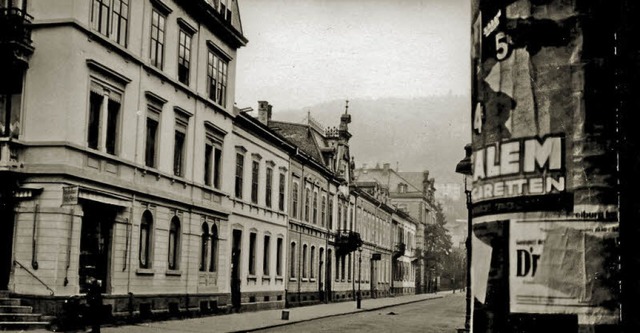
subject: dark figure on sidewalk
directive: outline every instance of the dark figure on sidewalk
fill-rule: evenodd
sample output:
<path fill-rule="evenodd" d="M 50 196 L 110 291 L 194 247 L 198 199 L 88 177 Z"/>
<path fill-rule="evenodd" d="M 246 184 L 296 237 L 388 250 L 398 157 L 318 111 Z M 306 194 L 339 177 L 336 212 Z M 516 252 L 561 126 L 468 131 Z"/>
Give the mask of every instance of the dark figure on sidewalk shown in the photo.
<path fill-rule="evenodd" d="M 450 281 L 451 283 L 451 287 L 453 291 L 454 294 L 456 290 L 455 282 L 455 278 L 451 277 Z"/>
<path fill-rule="evenodd" d="M 87 293 L 87 301 L 88 309 L 87 318 L 92 328 L 91 332 L 95 333 L 99 333 L 102 319 L 103 309 L 103 302 L 100 284 L 98 280 L 94 278 L 90 278 L 90 281 Z"/>

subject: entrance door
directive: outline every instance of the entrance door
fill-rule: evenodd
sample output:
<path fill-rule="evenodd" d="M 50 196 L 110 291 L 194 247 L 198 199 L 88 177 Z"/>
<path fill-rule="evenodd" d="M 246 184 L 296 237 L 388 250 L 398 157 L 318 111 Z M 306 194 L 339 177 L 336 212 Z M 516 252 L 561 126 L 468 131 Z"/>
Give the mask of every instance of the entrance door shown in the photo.
<path fill-rule="evenodd" d="M 82 224 L 80 246 L 79 271 L 79 278 L 80 292 L 83 293 L 87 292 L 88 283 L 88 278 L 92 277 L 100 281 L 101 289 L 101 293 L 106 293 L 109 280 L 113 225 L 116 213 L 116 209 L 112 206 L 98 204 L 91 202 L 85 202 L 83 205 L 84 215 L 82 220 Z"/>
<path fill-rule="evenodd" d="M 241 279 L 240 274 L 241 254 L 242 230 L 233 230 L 232 251 L 231 263 L 232 267 L 231 272 L 231 291 L 232 305 L 234 309 L 238 310 L 241 306 Z"/>
<path fill-rule="evenodd" d="M 12 262 L 12 250 L 14 226 L 14 215 L 12 207 L 5 207 L 0 201 L 0 290 L 7 290 L 11 272 Z"/>
<path fill-rule="evenodd" d="M 325 280 L 326 290 L 326 297 L 327 301 L 332 301 L 332 293 L 331 289 L 332 277 L 332 250 L 328 248 L 326 259 L 326 276 Z"/>
<path fill-rule="evenodd" d="M 318 259 L 319 257 L 318 276 L 318 283 L 319 299 L 322 303 L 324 300 L 324 279 L 325 281 L 323 274 L 324 255 L 324 249 L 320 247 Z"/>

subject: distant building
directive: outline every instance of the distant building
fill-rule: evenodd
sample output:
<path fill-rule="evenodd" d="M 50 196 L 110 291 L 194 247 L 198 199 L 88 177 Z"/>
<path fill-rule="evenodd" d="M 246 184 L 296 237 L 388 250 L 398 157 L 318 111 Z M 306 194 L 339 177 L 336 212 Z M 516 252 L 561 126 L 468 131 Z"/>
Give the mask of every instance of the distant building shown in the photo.
<path fill-rule="evenodd" d="M 392 169 L 389 163 L 384 163 L 382 167 L 378 165 L 373 168 L 368 168 L 364 166 L 355 170 L 355 176 L 358 183 L 368 184 L 375 183 L 379 184 L 388 190 L 389 203 L 395 207 L 396 209 L 409 215 L 417 222 L 416 233 L 416 248 L 420 249 L 424 249 L 425 245 L 424 236 L 424 225 L 436 222 L 435 201 L 435 194 L 434 179 L 429 177 L 429 171 L 419 172 L 399 172 Z M 416 276 L 415 280 L 416 292 L 421 293 L 426 292 L 428 275 L 425 269 L 425 265 L 424 258 L 418 256 L 416 267 Z"/>

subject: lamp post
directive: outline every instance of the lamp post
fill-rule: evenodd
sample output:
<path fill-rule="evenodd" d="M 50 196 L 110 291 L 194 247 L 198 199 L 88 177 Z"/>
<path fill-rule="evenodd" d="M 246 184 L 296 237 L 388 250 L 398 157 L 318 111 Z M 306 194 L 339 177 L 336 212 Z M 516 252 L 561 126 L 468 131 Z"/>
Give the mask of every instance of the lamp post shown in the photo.
<path fill-rule="evenodd" d="M 467 216 L 468 214 L 467 223 L 467 228 L 466 251 L 467 256 L 466 275 L 466 282 L 467 286 L 466 293 L 466 304 L 465 327 L 465 332 L 470 332 L 471 322 L 472 293 L 471 290 L 471 268 L 472 246 L 472 212 L 471 191 L 468 186 L 468 177 L 472 175 L 472 166 L 471 162 L 472 148 L 470 144 L 464 146 L 465 152 L 465 156 L 456 166 L 456 173 L 461 173 L 464 177 L 464 190 L 466 198 Z"/>
<path fill-rule="evenodd" d="M 359 256 L 358 269 L 358 282 L 357 301 L 357 309 L 361 309 L 361 302 L 362 298 L 361 293 L 361 272 L 362 254 L 362 246 L 358 247 Z"/>

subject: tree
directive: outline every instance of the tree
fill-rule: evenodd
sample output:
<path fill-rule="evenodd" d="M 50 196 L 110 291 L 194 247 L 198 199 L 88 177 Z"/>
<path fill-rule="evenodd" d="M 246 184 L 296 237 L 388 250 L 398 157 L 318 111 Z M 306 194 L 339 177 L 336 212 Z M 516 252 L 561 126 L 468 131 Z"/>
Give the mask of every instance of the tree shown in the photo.
<path fill-rule="evenodd" d="M 452 252 L 452 243 L 449 231 L 445 228 L 446 220 L 441 204 L 438 202 L 436 205 L 436 222 L 433 224 L 426 224 L 424 235 L 425 242 L 424 257 L 429 278 L 427 282 L 428 287 L 428 291 L 434 291 L 437 286 L 435 280 L 442 275 L 450 276 L 450 273 L 445 272 L 445 263 L 447 259 Z"/>

